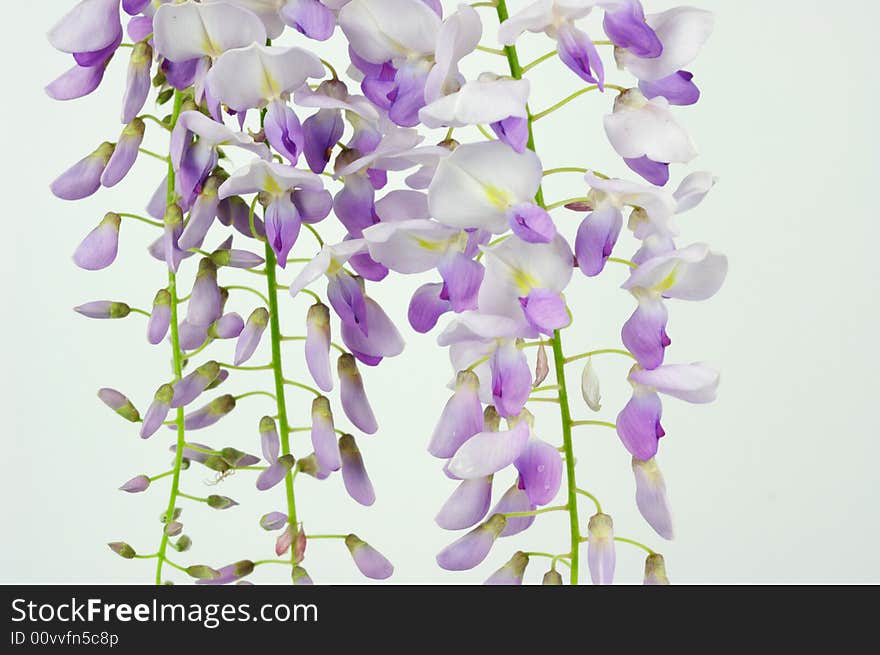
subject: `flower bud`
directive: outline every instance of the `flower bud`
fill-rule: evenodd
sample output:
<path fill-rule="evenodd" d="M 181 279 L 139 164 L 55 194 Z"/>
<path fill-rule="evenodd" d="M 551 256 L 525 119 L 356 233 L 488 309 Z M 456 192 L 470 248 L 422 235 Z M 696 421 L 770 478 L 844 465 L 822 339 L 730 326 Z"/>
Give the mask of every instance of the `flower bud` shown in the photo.
<path fill-rule="evenodd" d="M 254 310 L 249 317 L 244 327 L 238 336 L 234 358 L 234 365 L 238 366 L 250 359 L 259 345 L 262 336 L 269 322 L 270 316 L 267 309 L 261 307 Z"/>
<path fill-rule="evenodd" d="M 191 373 L 173 384 L 174 394 L 170 404 L 172 408 L 182 407 L 190 403 L 196 398 L 216 379 L 220 372 L 220 368 L 217 362 L 212 360 L 204 364 Z"/>
<path fill-rule="evenodd" d="M 491 510 L 491 514 L 504 514 L 533 511 L 536 507 L 531 502 L 527 493 L 517 482 L 512 485 Z M 534 515 L 524 516 L 508 517 L 505 528 L 498 537 L 506 537 L 515 535 L 527 529 L 534 523 L 536 518 Z"/>
<path fill-rule="evenodd" d="M 121 393 L 113 389 L 107 388 L 103 388 L 98 391 L 98 398 L 119 415 L 131 422 L 138 422 L 140 419 L 140 414 L 128 398 Z"/>
<path fill-rule="evenodd" d="M 215 579 L 220 577 L 220 572 L 206 565 L 191 565 L 186 569 L 186 573 L 192 577 L 201 580 L 208 580 Z"/>
<path fill-rule="evenodd" d="M 314 477 L 319 480 L 323 480 L 330 476 L 331 471 L 326 471 L 320 468 L 316 457 L 314 453 L 313 453 L 303 458 L 300 458 L 296 463 L 298 471 Z"/>
<path fill-rule="evenodd" d="M 646 558 L 645 569 L 644 585 L 669 585 L 670 583 L 666 573 L 665 562 L 663 556 L 657 553 L 652 553 Z"/>
<path fill-rule="evenodd" d="M 134 119 L 144 106 L 149 93 L 151 82 L 150 76 L 153 53 L 151 46 L 145 41 L 139 41 L 132 49 L 129 62 L 125 91 L 123 101 L 122 122 L 127 123 Z"/>
<path fill-rule="evenodd" d="M 600 384 L 599 379 L 592 364 L 592 359 L 590 356 L 586 361 L 581 378 L 581 389 L 583 398 L 590 409 L 596 412 L 600 411 L 601 407 L 601 403 Z"/>
<path fill-rule="evenodd" d="M 172 543 L 172 546 L 179 552 L 185 552 L 191 548 L 192 542 L 191 538 L 186 535 L 182 535 L 177 539 L 176 543 Z"/>
<path fill-rule="evenodd" d="M 348 548 L 357 567 L 361 572 L 365 576 L 372 579 L 385 579 L 391 576 L 393 572 L 393 566 L 385 557 L 371 546 L 353 534 L 349 534 L 345 539 L 345 543 Z"/>
<path fill-rule="evenodd" d="M 604 585 L 612 583 L 614 574 L 616 559 L 613 531 L 613 520 L 608 514 L 598 513 L 589 518 L 588 529 L 588 564 L 592 580 L 594 585 Z"/>
<path fill-rule="evenodd" d="M 227 394 L 216 398 L 207 405 L 185 416 L 184 421 L 184 428 L 191 431 L 202 429 L 213 425 L 232 411 L 236 405 L 236 399 L 231 395 Z"/>
<path fill-rule="evenodd" d="M 208 336 L 215 339 L 229 339 L 236 338 L 240 335 L 244 328 L 244 322 L 240 315 L 234 312 L 230 312 L 222 316 L 212 324 L 207 331 Z"/>
<path fill-rule="evenodd" d="M 256 481 L 256 485 L 257 489 L 262 491 L 270 489 L 282 481 L 289 472 L 296 465 L 296 461 L 292 455 L 287 454 L 280 457 L 270 464 L 268 468 L 261 472 Z"/>
<path fill-rule="evenodd" d="M 652 528 L 663 538 L 671 540 L 674 536 L 671 512 L 666 492 L 665 480 L 655 458 L 645 461 L 632 457 L 632 467 L 636 484 L 636 501 L 639 511 Z"/>
<path fill-rule="evenodd" d="M 112 542 L 107 544 L 113 552 L 126 559 L 133 559 L 136 555 L 135 551 L 129 544 L 122 542 Z"/>
<path fill-rule="evenodd" d="M 160 289 L 156 294 L 154 298 L 152 310 L 148 323 L 147 334 L 149 343 L 155 345 L 161 342 L 165 337 L 168 331 L 170 325 L 172 296 L 167 289 Z"/>
<path fill-rule="evenodd" d="M 182 513 L 182 509 L 178 507 L 175 507 L 172 512 L 171 520 L 175 521 L 180 518 Z M 166 511 L 163 511 L 159 517 L 159 522 L 163 524 L 168 523 L 168 516 Z"/>
<path fill-rule="evenodd" d="M 77 248 L 73 256 L 74 261 L 77 266 L 86 270 L 99 270 L 108 267 L 115 261 L 118 252 L 119 236 L 121 221 L 119 214 L 112 212 L 108 212 L 96 228 L 91 231 L 83 240 Z"/>
<path fill-rule="evenodd" d="M 322 470 L 333 471 L 340 469 L 341 462 L 329 400 L 321 395 L 313 400 L 311 413 L 312 417 L 311 440 L 319 466 Z"/>
<path fill-rule="evenodd" d="M 238 505 L 239 503 L 228 497 L 219 495 L 209 495 L 206 500 L 208 506 L 214 509 L 220 510 L 224 510 Z"/>
<path fill-rule="evenodd" d="M 157 254 L 160 259 L 164 259 L 170 271 L 177 272 L 180 263 L 187 254 L 179 248 L 178 239 L 183 227 L 183 213 L 179 205 L 175 204 L 171 204 L 166 207 L 163 219 L 164 230 L 161 240 L 161 248 Z"/>
<path fill-rule="evenodd" d="M 229 371 L 225 369 L 221 369 L 216 378 L 206 387 L 206 391 L 212 390 L 220 386 L 224 382 L 228 379 L 229 375 Z"/>
<path fill-rule="evenodd" d="M 542 581 L 542 585 L 564 585 L 563 580 L 561 575 L 554 568 L 544 574 Z"/>
<path fill-rule="evenodd" d="M 533 383 L 533 388 L 539 387 L 549 374 L 549 365 L 548 356 L 543 341 L 539 347 L 536 360 L 535 379 Z"/>
<path fill-rule="evenodd" d="M 341 468 L 344 485 L 350 497 L 362 505 L 369 506 L 375 502 L 375 492 L 364 465 L 363 459 L 352 434 L 345 434 L 338 440 L 338 448 L 341 458 Z"/>
<path fill-rule="evenodd" d="M 259 429 L 261 440 L 261 451 L 265 460 L 270 463 L 274 463 L 278 458 L 280 451 L 280 442 L 276 426 L 274 419 L 268 416 L 265 416 L 260 420 Z"/>
<path fill-rule="evenodd" d="M 140 493 L 146 491 L 150 485 L 151 481 L 149 477 L 145 475 L 138 475 L 122 485 L 119 489 L 128 493 Z"/>
<path fill-rule="evenodd" d="M 444 459 L 450 458 L 466 440 L 483 430 L 484 423 L 482 405 L 479 396 L 479 379 L 473 371 L 465 370 L 457 374 L 454 394 L 447 402 L 435 428 L 427 450 L 436 457 Z"/>
<path fill-rule="evenodd" d="M 271 512 L 262 516 L 260 520 L 260 526 L 267 531 L 273 531 L 281 528 L 287 523 L 288 519 L 286 514 L 279 512 Z"/>
<path fill-rule="evenodd" d="M 183 524 L 177 521 L 173 521 L 167 524 L 164 529 L 164 533 L 168 536 L 171 537 L 179 535 L 182 531 L 183 527 Z"/>
<path fill-rule="evenodd" d="M 89 318 L 98 319 L 117 319 L 127 317 L 131 311 L 129 305 L 122 302 L 106 301 L 92 301 L 74 308 L 75 311 Z"/>
<path fill-rule="evenodd" d="M 258 457 L 254 456 L 231 447 L 225 447 L 220 452 L 222 457 L 233 467 L 242 467 L 255 465 L 260 461 Z"/>
<path fill-rule="evenodd" d="M 440 567 L 446 570 L 460 571 L 473 568 L 482 562 L 488 554 L 494 542 L 506 527 L 506 518 L 500 514 L 494 514 L 485 522 L 445 548 L 437 555 L 436 560 Z"/>
<path fill-rule="evenodd" d="M 485 581 L 484 585 L 522 585 L 524 573 L 529 561 L 528 555 L 521 551 L 517 551 L 507 563 L 495 572 Z"/>
<path fill-rule="evenodd" d="M 140 436 L 145 439 L 150 437 L 159 429 L 166 419 L 170 409 L 170 404 L 174 394 L 173 386 L 164 383 L 157 391 L 151 404 L 148 408 L 143 421 L 140 432 Z"/>
<path fill-rule="evenodd" d="M 199 268 L 190 299 L 188 302 L 187 321 L 195 326 L 208 326 L 221 316 L 222 310 L 222 299 L 219 287 L 217 283 L 217 268 L 209 258 L 203 258 L 199 264 Z"/>
<path fill-rule="evenodd" d="M 116 147 L 112 143 L 104 142 L 93 152 L 79 161 L 54 180 L 50 187 L 52 192 L 56 197 L 66 200 L 78 200 L 94 194 L 101 186 L 101 176 Z"/>
<path fill-rule="evenodd" d="M 294 553 L 294 560 L 297 564 L 303 561 L 307 545 L 307 538 L 301 523 L 297 530 L 293 541 Z"/>
<path fill-rule="evenodd" d="M 487 432 L 498 432 L 500 428 L 501 417 L 498 413 L 494 405 L 488 405 L 483 412 L 483 426 L 482 431 Z"/>
<path fill-rule="evenodd" d="M 305 356 L 308 369 L 313 379 L 320 389 L 326 392 L 332 391 L 333 383 L 331 372 L 329 353 L 331 345 L 330 319 L 329 308 L 322 303 L 316 303 L 309 308 L 307 316 L 307 331 L 305 343 Z"/>
<path fill-rule="evenodd" d="M 119 183 L 128 173 L 136 162 L 145 133 L 145 124 L 140 118 L 133 118 L 125 127 L 101 177 L 101 184 L 106 187 L 112 187 Z"/>
<path fill-rule="evenodd" d="M 445 503 L 435 518 L 437 525 L 446 530 L 457 530 L 469 528 L 473 526 L 484 518 L 490 508 L 493 476 L 489 475 L 485 477 L 463 480 Z"/>
<path fill-rule="evenodd" d="M 306 571 L 306 570 L 299 566 L 295 566 L 292 570 L 292 581 L 294 585 L 312 585 L 314 584 L 312 580 Z"/>
<path fill-rule="evenodd" d="M 209 176 L 205 181 L 190 211 L 188 220 L 179 237 L 178 246 L 183 250 L 201 247 L 206 236 L 218 212 L 219 201 L 218 190 L 224 180 L 218 175 L 214 174 Z"/>
<path fill-rule="evenodd" d="M 293 543 L 294 535 L 294 531 L 293 527 L 288 525 L 276 539 L 275 548 L 275 552 L 278 557 L 283 556 L 289 549 Z"/>
<path fill-rule="evenodd" d="M 340 398 L 345 414 L 357 428 L 368 434 L 375 434 L 378 430 L 378 425 L 365 392 L 362 379 L 357 367 L 356 361 L 353 355 L 347 353 L 340 356 L 338 360 L 338 373 L 340 381 Z"/>

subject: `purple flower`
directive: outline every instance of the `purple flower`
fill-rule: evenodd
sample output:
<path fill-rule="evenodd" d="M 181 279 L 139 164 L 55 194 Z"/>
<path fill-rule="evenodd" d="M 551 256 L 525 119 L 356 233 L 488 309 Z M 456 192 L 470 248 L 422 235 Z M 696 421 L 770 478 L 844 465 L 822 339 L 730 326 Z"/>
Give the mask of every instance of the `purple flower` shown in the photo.
<path fill-rule="evenodd" d="M 494 514 L 485 522 L 472 530 L 445 548 L 437 555 L 436 559 L 439 566 L 446 570 L 458 571 L 471 569 L 480 564 L 487 556 L 494 542 L 505 528 L 506 520 L 504 516 L 499 514 Z"/>
<path fill-rule="evenodd" d="M 486 585 L 522 585 L 524 573 L 529 561 L 528 555 L 521 551 L 517 551 L 506 564 L 493 573 L 484 583 Z"/>
<path fill-rule="evenodd" d="M 562 459 L 555 447 L 532 436 L 514 463 L 520 475 L 520 485 L 525 491 L 533 505 L 545 505 L 553 500 L 560 488 L 562 472 Z"/>
<path fill-rule="evenodd" d="M 113 212 L 108 212 L 97 227 L 88 234 L 76 249 L 73 258 L 78 267 L 88 270 L 99 270 L 110 266 L 115 260 L 118 252 L 119 232 L 121 217 Z"/>
<path fill-rule="evenodd" d="M 524 406 L 531 391 L 532 378 L 530 368 L 524 352 L 516 347 L 513 342 L 505 342 L 496 349 L 490 359 L 492 393 L 494 405 L 502 417 L 509 417 L 518 415 Z"/>
<path fill-rule="evenodd" d="M 580 224 L 575 241 L 575 252 L 580 270 L 589 277 L 595 276 L 602 272 L 606 263 L 612 252 L 622 228 L 623 221 L 621 210 L 613 206 L 609 206 L 589 213 Z"/>
<path fill-rule="evenodd" d="M 128 493 L 140 493 L 146 491 L 150 485 L 151 481 L 149 477 L 145 475 L 138 475 L 122 485 L 119 489 Z"/>
<path fill-rule="evenodd" d="M 700 98 L 700 90 L 693 81 L 693 74 L 687 71 L 678 71 L 668 77 L 654 81 L 639 81 L 639 90 L 649 99 L 662 96 L 672 105 L 684 106 L 696 104 Z"/>
<path fill-rule="evenodd" d="M 307 366 L 313 379 L 320 389 L 326 392 L 332 391 L 333 385 L 329 355 L 331 343 L 329 307 L 319 302 L 309 308 L 307 316 L 307 328 L 305 344 L 305 357 Z"/>
<path fill-rule="evenodd" d="M 153 401 L 148 408 L 144 417 L 140 432 L 141 438 L 145 439 L 155 434 L 165 421 L 170 410 L 170 404 L 174 394 L 174 388 L 170 385 L 164 384 L 156 391 Z"/>
<path fill-rule="evenodd" d="M 203 407 L 185 416 L 184 421 L 184 426 L 186 430 L 192 431 L 206 428 L 216 423 L 234 409 L 236 404 L 235 398 L 231 395 L 224 395 L 215 399 Z"/>
<path fill-rule="evenodd" d="M 254 568 L 254 563 L 249 560 L 243 560 L 223 567 L 214 572 L 216 575 L 209 577 L 200 577 L 196 580 L 196 584 L 211 585 L 219 585 L 234 582 L 252 573 Z"/>
<path fill-rule="evenodd" d="M 544 209 L 532 203 L 522 203 L 511 207 L 508 211 L 508 220 L 513 233 L 522 240 L 531 243 L 550 243 L 556 235 L 556 228 L 548 212 Z"/>
<path fill-rule="evenodd" d="M 645 369 L 655 369 L 663 363 L 666 349 L 671 343 L 666 331 L 668 312 L 662 300 L 643 293 L 636 293 L 639 303 L 632 316 L 627 320 L 622 329 L 621 334 L 622 340 L 627 349 L 634 355 L 640 366 Z"/>
<path fill-rule="evenodd" d="M 311 433 L 311 440 L 319 467 L 325 471 L 336 471 L 341 467 L 341 460 L 329 401 L 324 395 L 314 399 L 311 411 L 312 420 Z"/>
<path fill-rule="evenodd" d="M 412 297 L 408 309 L 408 320 L 412 328 L 418 332 L 423 334 L 431 331 L 436 325 L 441 315 L 451 310 L 451 305 L 449 300 L 443 298 L 444 283 L 427 283 L 417 288 Z"/>
<path fill-rule="evenodd" d="M 325 41 L 331 37 L 336 25 L 336 18 L 331 10 L 318 0 L 288 0 L 287 4 L 282 7 L 280 13 L 282 20 L 306 36 L 319 41 Z"/>
<path fill-rule="evenodd" d="M 649 59 L 659 57 L 663 51 L 663 45 L 654 30 L 646 23 L 643 9 L 639 0 L 627 0 L 613 10 L 606 10 L 603 22 L 603 29 L 615 46 L 625 49 L 637 57 Z"/>
<path fill-rule="evenodd" d="M 665 434 L 660 422 L 662 414 L 662 403 L 657 393 L 641 387 L 636 387 L 629 402 L 618 415 L 616 423 L 618 435 L 626 448 L 632 455 L 642 460 L 650 460 L 657 454 L 658 442 Z"/>
<path fill-rule="evenodd" d="M 511 116 L 499 121 L 490 123 L 490 127 L 500 140 L 513 148 L 516 152 L 521 153 L 526 151 L 529 135 L 529 123 L 527 118 L 516 116 Z"/>
<path fill-rule="evenodd" d="M 378 425 L 364 390 L 362 378 L 358 370 L 355 358 L 350 354 L 345 353 L 338 358 L 338 374 L 340 382 L 340 397 L 344 412 L 354 425 L 367 434 L 374 434 L 378 429 Z"/>
<path fill-rule="evenodd" d="M 222 308 L 222 301 L 220 289 L 217 283 L 217 268 L 209 258 L 203 258 L 199 264 L 199 268 L 188 305 L 186 321 L 195 326 L 208 326 L 221 316 Z"/>
<path fill-rule="evenodd" d="M 94 194 L 101 187 L 101 177 L 114 151 L 114 144 L 105 141 L 92 153 L 75 164 L 52 182 L 51 187 L 52 193 L 59 198 L 66 200 L 78 200 Z"/>
<path fill-rule="evenodd" d="M 94 91 L 100 84 L 103 78 L 109 59 L 94 66 L 86 67 L 76 65 L 71 68 L 45 87 L 46 94 L 53 99 L 62 101 L 76 99 L 87 95 Z"/>
<path fill-rule="evenodd" d="M 349 495 L 357 502 L 366 506 L 372 505 L 375 501 L 375 495 L 373 487 L 366 470 L 361 453 L 358 448 L 353 436 L 348 433 L 339 438 L 338 447 L 341 457 L 341 468 L 344 485 Z"/>
<path fill-rule="evenodd" d="M 587 82 L 597 84 L 600 90 L 604 92 L 604 66 L 598 51 L 589 36 L 570 23 L 564 23 L 557 31 L 557 49 L 560 58 L 566 66 Z"/>
<path fill-rule="evenodd" d="M 671 540 L 674 535 L 671 512 L 666 492 L 665 482 L 661 471 L 654 458 L 644 462 L 634 457 L 632 461 L 632 469 L 635 477 L 636 489 L 636 502 L 640 512 L 645 519 L 658 534 L 665 539 Z"/>
<path fill-rule="evenodd" d="M 122 27 L 119 12 L 119 0 L 82 0 L 65 14 L 49 32 L 48 39 L 52 46 L 61 51 L 85 58 L 95 53 L 101 53 L 110 47 L 114 47 L 122 37 Z"/>
<path fill-rule="evenodd" d="M 341 328 L 341 334 L 343 341 L 350 351 L 361 361 L 368 365 L 377 365 L 383 358 L 397 356 L 403 351 L 404 342 L 396 327 L 381 307 L 371 298 L 364 296 L 365 308 L 365 321 L 359 325 L 343 322 Z M 369 326 L 369 334 L 362 329 L 362 325 Z"/>
<path fill-rule="evenodd" d="M 588 524 L 588 546 L 587 559 L 593 585 L 606 585 L 612 583 L 615 569 L 616 558 L 614 545 L 613 522 L 608 514 L 597 513 L 590 518 Z"/>
<path fill-rule="evenodd" d="M 510 430 L 495 432 L 481 432 L 468 439 L 456 452 L 448 464 L 448 471 L 460 479 L 469 479 L 483 477 L 497 472 L 513 463 L 521 454 L 529 438 L 529 426 L 527 420 L 519 420 Z"/>
<path fill-rule="evenodd" d="M 118 319 L 127 317 L 130 313 L 131 309 L 127 304 L 121 302 L 109 301 L 92 301 L 74 308 L 75 311 L 89 318 L 98 319 Z"/>
<path fill-rule="evenodd" d="M 266 139 L 271 146 L 292 164 L 296 164 L 302 152 L 304 137 L 303 128 L 295 112 L 285 103 L 281 101 L 274 101 L 268 107 L 264 124 Z"/>
<path fill-rule="evenodd" d="M 506 514 L 520 512 L 528 512 L 537 508 L 531 502 L 528 495 L 519 483 L 515 483 L 502 497 L 492 509 L 490 514 Z M 506 537 L 515 535 L 529 528 L 534 523 L 536 516 L 509 517 L 504 528 L 498 537 Z"/>
<path fill-rule="evenodd" d="M 223 180 L 219 176 L 211 175 L 205 181 L 196 197 L 183 230 L 178 239 L 178 247 L 183 250 L 187 250 L 201 246 L 219 210 L 219 204 L 218 189 Z"/>
<path fill-rule="evenodd" d="M 483 429 L 483 412 L 479 394 L 479 380 L 474 372 L 465 370 L 458 373 L 456 378 L 455 391 L 445 406 L 432 435 L 428 450 L 434 456 L 443 459 L 451 458 L 463 443 Z"/>
<path fill-rule="evenodd" d="M 187 405 L 194 400 L 216 379 L 220 372 L 220 367 L 216 361 L 209 361 L 196 369 L 196 370 L 174 383 L 174 394 L 170 404 L 172 408 L 181 407 Z"/>
<path fill-rule="evenodd" d="M 231 339 L 239 337 L 244 328 L 244 322 L 240 315 L 234 312 L 230 312 L 222 316 L 212 324 L 208 329 L 208 337 L 219 339 Z"/>
<path fill-rule="evenodd" d="M 385 557 L 371 546 L 353 534 L 349 534 L 345 539 L 345 543 L 349 550 L 356 565 L 363 575 L 372 579 L 385 579 L 391 576 L 393 572 L 393 566 Z"/>
<path fill-rule="evenodd" d="M 244 363 L 250 359 L 257 348 L 269 322 L 270 317 L 268 309 L 261 307 L 256 309 L 252 312 L 238 337 L 234 358 L 234 365 L 238 366 Z"/>
<path fill-rule="evenodd" d="M 435 518 L 435 522 L 442 528 L 448 530 L 457 530 L 469 528 L 473 526 L 485 517 L 490 507 L 493 475 L 462 481 L 443 506 Z"/>
<path fill-rule="evenodd" d="M 150 91 L 151 81 L 152 48 L 148 43 L 141 41 L 134 46 L 131 53 L 126 85 L 123 101 L 122 122 L 127 123 L 133 121 L 144 105 Z"/>
<path fill-rule="evenodd" d="M 110 388 L 101 388 L 98 392 L 99 399 L 118 414 L 130 422 L 137 422 L 141 419 L 138 411 L 127 397 L 120 392 Z"/>
<path fill-rule="evenodd" d="M 532 289 L 526 297 L 518 298 L 524 314 L 530 326 L 542 333 L 552 336 L 555 330 L 568 326 L 571 322 L 567 307 L 561 293 L 548 289 Z"/>
<path fill-rule="evenodd" d="M 134 165 L 139 153 L 139 149 L 144 137 L 145 125 L 141 119 L 135 117 L 124 128 L 112 154 L 100 178 L 101 184 L 106 187 L 112 187 L 122 180 Z"/>

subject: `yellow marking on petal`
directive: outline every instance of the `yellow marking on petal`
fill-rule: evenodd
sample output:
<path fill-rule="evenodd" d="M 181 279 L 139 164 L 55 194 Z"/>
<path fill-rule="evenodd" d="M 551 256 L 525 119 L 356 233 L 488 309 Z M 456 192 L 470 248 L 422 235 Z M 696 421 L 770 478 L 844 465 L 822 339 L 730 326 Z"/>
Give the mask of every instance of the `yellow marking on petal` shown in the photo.
<path fill-rule="evenodd" d="M 483 186 L 484 192 L 491 203 L 500 209 L 507 209 L 512 203 L 512 199 L 510 195 L 504 191 L 492 185 L 484 184 Z"/>
<path fill-rule="evenodd" d="M 448 245 L 448 241 L 433 241 L 414 236 L 410 238 L 421 248 L 430 252 L 441 252 L 447 249 Z"/>
<path fill-rule="evenodd" d="M 281 187 L 275 179 L 271 175 L 266 175 L 264 182 L 263 187 L 265 191 L 274 196 L 278 196 L 282 194 L 285 189 Z"/>
<path fill-rule="evenodd" d="M 677 267 L 674 267 L 666 277 L 652 289 L 660 294 L 661 293 L 671 288 L 675 284 L 677 276 Z"/>
<path fill-rule="evenodd" d="M 532 289 L 538 286 L 538 282 L 534 277 L 524 270 L 517 268 L 511 268 L 510 271 L 512 278 L 519 292 L 523 297 L 528 295 Z"/>
<path fill-rule="evenodd" d="M 343 268 L 343 265 L 335 258 L 331 257 L 326 273 L 327 276 L 336 274 L 339 270 Z"/>

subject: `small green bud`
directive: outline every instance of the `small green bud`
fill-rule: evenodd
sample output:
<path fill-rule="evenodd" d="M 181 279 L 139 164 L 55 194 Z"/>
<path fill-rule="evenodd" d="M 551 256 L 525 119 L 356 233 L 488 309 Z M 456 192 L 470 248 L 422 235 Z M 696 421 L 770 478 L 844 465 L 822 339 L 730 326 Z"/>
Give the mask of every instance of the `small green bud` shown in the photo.
<path fill-rule="evenodd" d="M 173 521 L 167 524 L 164 529 L 164 533 L 168 536 L 174 537 L 178 535 L 182 532 L 183 526 L 179 521 Z"/>
<path fill-rule="evenodd" d="M 193 565 L 186 568 L 186 573 L 192 577 L 198 579 L 216 579 L 221 575 L 218 571 L 206 565 Z"/>
<path fill-rule="evenodd" d="M 229 497 L 218 495 L 211 495 L 207 497 L 207 503 L 209 507 L 219 510 L 224 510 L 238 505 L 238 503 Z"/>
<path fill-rule="evenodd" d="M 543 576 L 542 585 L 563 585 L 563 581 L 562 577 L 559 572 L 554 569 L 549 571 Z"/>
<path fill-rule="evenodd" d="M 224 473 L 232 467 L 222 455 L 209 455 L 203 463 L 206 467 L 217 472 Z"/>
<path fill-rule="evenodd" d="M 182 513 L 182 508 L 175 507 L 172 514 L 172 521 L 179 519 Z M 167 512 L 163 511 L 160 515 L 159 520 L 163 524 L 167 522 Z"/>
<path fill-rule="evenodd" d="M 192 542 L 191 538 L 187 535 L 181 535 L 177 541 L 171 545 L 179 552 L 184 552 L 190 549 Z"/>
<path fill-rule="evenodd" d="M 249 560 L 241 560 L 243 561 L 236 562 L 234 566 L 234 575 L 238 578 L 246 576 L 253 572 L 255 566 L 253 562 Z"/>
<path fill-rule="evenodd" d="M 156 294 L 154 298 L 153 305 L 154 307 L 159 306 L 170 306 L 172 301 L 171 295 L 167 289 L 160 289 Z"/>
<path fill-rule="evenodd" d="M 174 89 L 168 88 L 159 93 L 156 101 L 157 105 L 164 105 L 173 97 L 174 93 Z"/>
<path fill-rule="evenodd" d="M 112 542 L 107 544 L 111 550 L 120 556 L 126 559 L 131 559 L 135 558 L 136 554 L 135 550 L 128 544 L 124 542 Z"/>
<path fill-rule="evenodd" d="M 163 220 L 165 227 L 175 227 L 183 223 L 183 213 L 179 205 L 172 203 L 172 204 L 167 205 Z"/>

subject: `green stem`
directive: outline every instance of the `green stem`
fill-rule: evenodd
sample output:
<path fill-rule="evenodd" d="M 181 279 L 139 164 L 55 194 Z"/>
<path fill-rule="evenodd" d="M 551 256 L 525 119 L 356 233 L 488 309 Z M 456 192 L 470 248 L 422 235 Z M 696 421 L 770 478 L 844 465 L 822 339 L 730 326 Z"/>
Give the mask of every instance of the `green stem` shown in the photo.
<path fill-rule="evenodd" d="M 578 571 L 580 536 L 577 501 L 573 446 L 572 447 L 571 419 L 565 378 L 564 359 L 560 333 L 556 329 L 553 340 L 553 350 L 557 381 L 559 388 L 559 399 L 566 464 L 568 507 L 570 522 L 571 562 L 571 571 L 570 584 L 574 585 L 578 584 Z M 522 70 L 515 45 L 505 47 L 511 74 L 515 79 L 522 79 Z M 529 111 L 527 148 L 536 151 L 533 127 L 534 118 Z M 508 11 L 505 0 L 499 0 L 496 9 L 500 23 L 508 19 Z M 536 195 L 536 201 L 541 207 L 545 204 L 543 190 L 540 186 Z"/>
<path fill-rule="evenodd" d="M 178 495 L 185 442 L 184 407 L 179 407 L 176 411 L 175 421 L 177 428 L 176 448 L 169 499 L 165 515 L 167 524 L 172 521 Z M 170 339 L 172 347 L 174 378 L 177 382 L 182 379 L 183 360 L 180 344 L 178 313 L 178 299 L 176 275 L 174 271 L 168 270 L 168 290 L 171 296 Z M 155 585 L 162 585 L 162 573 L 169 537 L 163 532 L 157 555 L 157 565 L 155 575 Z M 175 199 L 175 170 L 169 159 L 166 204 L 171 205 Z M 184 97 L 180 91 L 175 91 L 174 104 L 170 128 L 174 128 L 180 113 Z"/>
<path fill-rule="evenodd" d="M 307 536 L 307 540 L 320 539 L 346 539 L 348 535 L 334 534 L 316 534 L 318 535 L 309 534 Z"/>
<path fill-rule="evenodd" d="M 580 197 L 574 197 L 568 198 L 546 205 L 545 209 L 549 211 L 568 204 L 576 202 L 590 202 L 590 198 L 584 196 Z"/>
<path fill-rule="evenodd" d="M 602 513 L 602 509 L 600 501 L 592 494 L 585 490 L 579 488 L 575 489 L 576 493 L 584 496 L 588 498 L 593 502 L 596 507 L 598 513 Z"/>
<path fill-rule="evenodd" d="M 635 546 L 645 551 L 651 555 L 657 554 L 651 548 L 637 541 L 631 539 L 620 537 L 615 537 L 614 540 L 618 542 L 625 543 Z"/>
<path fill-rule="evenodd" d="M 285 395 L 285 379 L 282 366 L 281 351 L 281 335 L 276 273 L 277 259 L 268 241 L 265 245 L 266 272 L 270 321 L 270 327 L 273 375 L 275 386 L 275 395 L 277 403 L 279 426 L 279 434 L 282 455 L 290 455 L 289 423 L 288 419 Z M 293 479 L 292 473 L 288 472 L 285 476 L 285 485 L 289 522 L 291 526 L 298 526 L 297 518 Z M 290 548 L 290 562 L 295 565 L 295 549 Z"/>
<path fill-rule="evenodd" d="M 572 421 L 571 424 L 572 427 L 585 426 L 596 426 L 607 427 L 612 429 L 616 429 L 616 424 L 608 422 L 603 421 L 591 420 L 582 420 L 580 421 Z"/>
<path fill-rule="evenodd" d="M 543 176 L 545 177 L 556 174 L 569 172 L 574 173 L 581 173 L 586 174 L 589 169 L 581 167 L 555 167 L 557 168 L 548 169 L 543 172 Z"/>
<path fill-rule="evenodd" d="M 141 153 L 159 160 L 163 162 L 168 162 L 169 158 L 142 147 L 138 150 Z"/>
<path fill-rule="evenodd" d="M 567 364 L 596 355 L 607 354 L 619 354 L 634 359 L 636 358 L 628 351 L 620 349 L 599 349 L 567 357 L 564 362 Z"/>
<path fill-rule="evenodd" d="M 528 511 L 516 512 L 511 512 L 503 514 L 506 518 L 519 517 L 529 517 L 551 512 L 564 511 L 568 511 L 569 507 L 565 505 L 561 505 L 559 506 L 546 507 L 541 509 Z"/>
<path fill-rule="evenodd" d="M 150 225 L 155 227 L 162 228 L 164 227 L 162 223 L 136 214 L 117 212 L 117 215 L 123 218 L 128 218 L 136 220 Z"/>
<path fill-rule="evenodd" d="M 277 400 L 274 394 L 266 391 L 257 390 L 241 394 L 234 397 L 236 401 L 249 397 L 256 396 L 266 396 L 272 398 L 273 400 Z"/>
<path fill-rule="evenodd" d="M 556 111 L 575 99 L 585 94 L 599 89 L 598 85 L 591 85 L 573 93 L 565 98 L 544 110 L 533 115 L 533 120 L 538 120 Z M 622 93 L 628 90 L 620 86 L 607 84 L 604 88 L 610 88 Z"/>
<path fill-rule="evenodd" d="M 614 263 L 622 264 L 634 269 L 639 267 L 632 261 L 620 258 L 609 257 L 607 261 Z"/>

